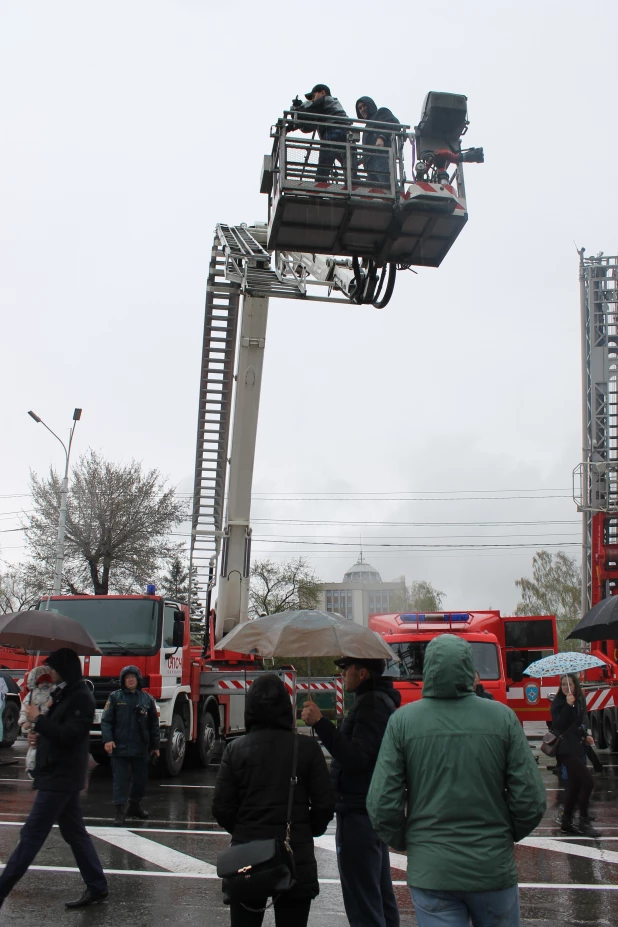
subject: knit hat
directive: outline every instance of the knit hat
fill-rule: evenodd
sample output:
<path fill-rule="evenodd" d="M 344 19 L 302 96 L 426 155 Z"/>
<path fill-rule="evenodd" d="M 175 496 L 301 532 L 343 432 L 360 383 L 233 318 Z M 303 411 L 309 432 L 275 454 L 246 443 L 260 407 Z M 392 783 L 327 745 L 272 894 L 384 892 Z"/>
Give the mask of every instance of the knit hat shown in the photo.
<path fill-rule="evenodd" d="M 71 684 L 79 681 L 82 677 L 82 667 L 79 657 L 75 651 L 70 648 L 65 647 L 57 650 L 50 654 L 46 661 L 48 666 L 54 669 L 67 684 Z"/>

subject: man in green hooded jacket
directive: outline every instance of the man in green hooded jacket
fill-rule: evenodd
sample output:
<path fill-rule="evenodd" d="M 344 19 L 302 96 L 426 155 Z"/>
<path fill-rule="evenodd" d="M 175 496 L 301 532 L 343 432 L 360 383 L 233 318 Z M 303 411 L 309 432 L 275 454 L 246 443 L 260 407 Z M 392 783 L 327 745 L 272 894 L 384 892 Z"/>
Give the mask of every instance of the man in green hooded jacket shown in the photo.
<path fill-rule="evenodd" d="M 419 926 L 467 927 L 471 917 L 476 927 L 520 927 L 518 877 L 514 859 L 514 843 L 529 835 L 540 822 L 546 807 L 545 787 L 517 716 L 502 703 L 477 698 L 473 688 L 475 670 L 470 643 L 452 634 L 442 634 L 429 643 L 425 652 L 423 698 L 402 708 L 391 717 L 383 741 L 366 803 L 373 826 L 382 840 L 395 849 L 408 851 L 407 876 Z"/>

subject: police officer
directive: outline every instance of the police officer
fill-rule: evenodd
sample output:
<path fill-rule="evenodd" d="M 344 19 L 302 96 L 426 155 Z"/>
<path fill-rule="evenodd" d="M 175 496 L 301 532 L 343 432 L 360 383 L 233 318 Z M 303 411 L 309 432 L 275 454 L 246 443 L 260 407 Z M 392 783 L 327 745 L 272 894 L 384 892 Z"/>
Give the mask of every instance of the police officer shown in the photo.
<path fill-rule="evenodd" d="M 335 662 L 342 672 L 346 690 L 354 693 L 354 705 L 338 730 L 320 711 L 314 702 L 306 702 L 301 718 L 312 727 L 332 757 L 331 774 L 334 790 L 337 821 L 336 841 L 338 862 L 345 910 L 351 927 L 399 927 L 399 916 L 393 889 L 388 848 L 376 834 L 367 813 L 366 800 L 381 744 L 389 719 L 401 702 L 401 694 L 393 688 L 392 680 L 383 678 L 385 660 L 345 658 Z"/>
<path fill-rule="evenodd" d="M 105 750 L 111 758 L 113 777 L 113 800 L 116 810 L 114 826 L 124 826 L 126 816 L 146 819 L 149 815 L 140 804 L 147 786 L 149 756 L 159 757 L 160 733 L 156 704 L 152 696 L 142 690 L 142 677 L 138 667 L 130 665 L 123 668 L 120 674 L 120 688 L 111 694 L 104 709 L 101 724 L 102 738 Z"/>

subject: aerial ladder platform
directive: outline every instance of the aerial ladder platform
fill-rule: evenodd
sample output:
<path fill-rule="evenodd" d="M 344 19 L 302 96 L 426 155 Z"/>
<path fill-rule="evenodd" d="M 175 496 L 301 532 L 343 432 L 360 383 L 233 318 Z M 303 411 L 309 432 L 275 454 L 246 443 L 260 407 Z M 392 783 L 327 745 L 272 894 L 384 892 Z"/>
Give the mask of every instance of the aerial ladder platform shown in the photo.
<path fill-rule="evenodd" d="M 466 96 L 431 92 L 425 100 L 418 127 L 346 119 L 346 140 L 340 143 L 295 135 L 304 116 L 296 109 L 288 110 L 271 129 L 272 152 L 264 158 L 260 189 L 268 198 L 268 220 L 260 224 L 216 225 L 207 285 L 199 396 L 196 457 L 191 523 L 190 567 L 205 595 L 206 614 L 210 613 L 212 590 L 217 587 L 215 636 L 217 642 L 239 622 L 248 619 L 251 536 L 250 515 L 253 472 L 269 299 L 278 298 L 385 307 L 392 295 L 398 270 L 439 266 L 468 220 L 463 163 L 484 161 L 482 148 L 462 149 L 461 140 L 468 128 Z M 363 131 L 378 126 L 390 142 L 384 147 L 363 144 Z M 338 148 L 337 159 L 326 180 L 319 161 L 323 148 Z M 377 176 L 365 169 L 364 162 L 379 153 L 384 168 Z M 319 135 L 320 119 L 313 118 L 311 126 Z"/>

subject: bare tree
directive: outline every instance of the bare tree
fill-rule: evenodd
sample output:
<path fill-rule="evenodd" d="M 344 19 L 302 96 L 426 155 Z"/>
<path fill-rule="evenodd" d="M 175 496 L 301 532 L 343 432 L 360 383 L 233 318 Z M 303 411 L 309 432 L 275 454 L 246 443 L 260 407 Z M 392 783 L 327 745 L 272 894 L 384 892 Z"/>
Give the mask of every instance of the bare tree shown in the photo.
<path fill-rule="evenodd" d="M 5 614 L 30 608 L 34 605 L 47 593 L 51 591 L 51 586 L 46 582 L 46 578 L 41 571 L 37 569 L 35 564 L 30 563 L 10 566 L 0 573 L 0 614 Z"/>
<path fill-rule="evenodd" d="M 255 561 L 251 569 L 250 612 L 253 617 L 282 611 L 317 607 L 321 587 L 321 583 L 310 564 L 304 558 L 300 557 L 283 563 L 277 563 L 271 560 Z"/>
<path fill-rule="evenodd" d="M 139 461 L 124 465 L 108 461 L 91 449 L 81 457 L 72 472 L 68 502 L 63 583 L 69 594 L 82 594 L 93 591 L 95 595 L 105 595 L 111 592 L 128 593 L 141 590 L 156 572 L 161 559 L 172 556 L 177 547 L 169 541 L 169 533 L 185 516 L 184 506 L 156 469 L 145 471 Z M 43 478 L 31 472 L 31 488 L 35 510 L 25 524 L 27 541 L 33 561 L 51 574 L 54 568 L 55 548 L 61 493 L 61 478 L 51 467 L 49 477 Z"/>

